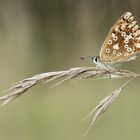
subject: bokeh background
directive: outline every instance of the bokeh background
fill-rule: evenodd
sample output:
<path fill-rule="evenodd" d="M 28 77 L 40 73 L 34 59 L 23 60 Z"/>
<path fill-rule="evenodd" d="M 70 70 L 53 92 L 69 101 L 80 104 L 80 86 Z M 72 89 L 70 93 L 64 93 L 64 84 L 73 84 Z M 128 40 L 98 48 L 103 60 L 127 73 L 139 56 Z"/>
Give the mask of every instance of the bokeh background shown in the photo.
<path fill-rule="evenodd" d="M 44 72 L 64 70 L 74 67 L 85 66 L 94 66 L 91 62 L 80 60 L 80 56 L 93 56 L 98 55 L 102 44 L 110 28 L 122 13 L 129 11 L 133 13 L 139 23 L 140 23 L 140 0 L 134 0 L 57 0 L 1 0 L 0 3 L 0 87 L 1 95 L 3 90 L 7 89 L 15 83 L 25 78 Z M 96 104 L 103 98 L 121 85 L 126 79 L 109 80 L 100 80 L 98 81 L 90 80 L 66 82 L 59 86 L 54 88 L 49 87 L 56 82 L 53 82 L 47 85 L 39 85 L 33 88 L 21 97 L 5 106 L 0 108 L 0 139 L 5 140 L 81 140 L 85 131 L 88 127 L 90 122 L 90 119 L 82 123 L 80 121 L 83 117 L 87 115 Z M 139 88 L 140 79 L 137 79 L 126 86 L 120 95 L 105 114 L 97 121 L 95 126 L 91 128 L 88 134 L 84 139 L 87 140 L 116 140 L 121 139 L 125 140 L 140 139 L 140 108 L 139 110 L 140 102 L 140 86 Z M 140 72 L 140 58 L 137 58 L 136 60 L 123 65 L 123 68 L 136 72 Z"/>

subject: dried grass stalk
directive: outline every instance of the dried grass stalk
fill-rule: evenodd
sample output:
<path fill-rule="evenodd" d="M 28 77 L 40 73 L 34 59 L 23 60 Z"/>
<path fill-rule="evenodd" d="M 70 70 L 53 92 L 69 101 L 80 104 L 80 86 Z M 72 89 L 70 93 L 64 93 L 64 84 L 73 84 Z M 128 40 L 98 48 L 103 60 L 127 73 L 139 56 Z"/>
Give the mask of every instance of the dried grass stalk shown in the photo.
<path fill-rule="evenodd" d="M 56 83 L 55 86 L 60 84 L 61 83 L 65 81 L 71 80 L 76 78 L 83 79 L 87 79 L 91 78 L 98 79 L 103 79 L 112 78 L 110 79 L 117 78 L 130 78 L 139 77 L 140 75 L 129 71 L 123 70 L 115 70 L 111 71 L 103 70 L 96 69 L 95 67 L 79 67 L 75 68 L 72 68 L 68 70 L 64 71 L 50 72 L 42 73 L 34 76 L 30 78 L 25 79 L 17 83 L 16 84 L 16 85 L 10 88 L 6 91 L 7 95 L 1 96 L 0 97 L 0 101 L 3 101 L 3 104 L 1 105 L 4 105 L 16 98 L 22 95 L 26 91 L 32 87 L 40 83 L 47 84 L 47 83 L 52 81 L 56 79 L 61 79 L 60 82 Z"/>
<path fill-rule="evenodd" d="M 56 86 L 60 84 L 65 81 L 71 80 L 76 78 L 81 80 L 84 79 L 108 79 L 121 78 L 125 78 L 129 79 L 128 81 L 119 88 L 106 97 L 101 101 L 99 103 L 92 111 L 84 120 L 91 116 L 93 112 L 94 113 L 96 110 L 95 116 L 94 116 L 89 128 L 87 130 L 85 134 L 89 131 L 90 128 L 100 116 L 101 114 L 105 112 L 114 100 L 119 94 L 124 86 L 132 79 L 137 78 L 135 77 L 140 77 L 140 74 L 139 74 L 125 70 L 113 70 L 109 71 L 105 70 L 101 70 L 94 67 L 79 67 L 75 68 L 72 68 L 68 70 L 65 71 L 49 72 L 44 73 L 36 75 L 30 78 L 25 79 L 19 82 L 15 85 L 7 90 L 6 93 L 8 94 L 1 96 L 0 97 L 0 101 L 4 102 L 1 104 L 4 105 L 15 99 L 20 96 L 24 93 L 29 89 L 34 86 L 40 83 L 46 84 L 56 79 L 60 79 L 60 81 L 54 85 L 52 86 Z"/>
<path fill-rule="evenodd" d="M 127 80 L 123 85 L 114 91 L 109 95 L 107 96 L 99 102 L 97 106 L 83 119 L 80 121 L 83 121 L 87 119 L 95 112 L 96 112 L 92 119 L 91 123 L 90 124 L 90 125 L 86 131 L 85 130 L 84 136 L 86 136 L 86 135 L 92 126 L 101 115 L 102 114 L 105 112 L 106 112 L 106 111 L 112 103 L 118 96 L 122 90 L 125 85 L 129 82 L 135 78 L 130 78 L 132 79 Z"/>

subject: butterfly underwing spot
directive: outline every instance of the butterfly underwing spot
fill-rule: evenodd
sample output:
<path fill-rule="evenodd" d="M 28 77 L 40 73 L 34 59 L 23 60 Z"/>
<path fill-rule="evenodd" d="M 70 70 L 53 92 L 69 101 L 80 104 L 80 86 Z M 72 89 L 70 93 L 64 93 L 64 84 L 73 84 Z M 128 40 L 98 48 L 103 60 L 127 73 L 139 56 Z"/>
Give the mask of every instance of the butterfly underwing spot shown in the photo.
<path fill-rule="evenodd" d="M 138 22 L 134 21 L 127 27 L 130 29 L 134 27 L 134 25 L 138 24 L 136 23 Z"/>
<path fill-rule="evenodd" d="M 130 40 L 126 39 L 124 41 L 125 44 L 129 43 L 129 41 Z"/>
<path fill-rule="evenodd" d="M 118 37 L 116 36 L 114 36 L 113 39 L 115 41 L 117 41 Z"/>
<path fill-rule="evenodd" d="M 124 14 L 124 19 L 127 20 L 132 14 L 130 12 L 126 12 L 125 16 Z"/>
<path fill-rule="evenodd" d="M 137 30 L 136 33 L 138 37 L 140 34 L 140 30 Z"/>
<path fill-rule="evenodd" d="M 118 51 L 117 56 L 121 56 L 121 52 L 119 52 Z"/>
<path fill-rule="evenodd" d="M 134 38 L 135 36 L 135 38 L 138 37 L 140 34 L 140 30 L 138 30 L 132 34 Z"/>
<path fill-rule="evenodd" d="M 127 21 L 130 23 L 131 22 L 135 20 L 134 16 L 131 16 Z"/>
<path fill-rule="evenodd" d="M 129 35 L 124 35 L 124 39 L 129 39 L 128 36 Z"/>
<path fill-rule="evenodd" d="M 130 54 L 126 52 L 125 54 L 124 52 L 124 56 L 128 56 Z"/>
<path fill-rule="evenodd" d="M 132 52 L 132 48 L 127 48 L 127 52 Z"/>
<path fill-rule="evenodd" d="M 106 53 L 110 53 L 110 49 L 108 48 L 106 48 Z"/>
<path fill-rule="evenodd" d="M 119 50 L 119 44 L 118 43 L 114 45 L 113 44 L 113 49 L 118 50 Z"/>
<path fill-rule="evenodd" d="M 129 39 L 132 39 L 132 33 L 130 33 L 127 38 L 127 39 L 131 40 Z"/>
<path fill-rule="evenodd" d="M 139 26 L 137 25 L 135 25 L 132 29 L 133 32 L 138 30 Z"/>
<path fill-rule="evenodd" d="M 108 43 L 110 46 L 112 44 L 112 40 L 109 40 Z"/>
<path fill-rule="evenodd" d="M 140 43 L 140 37 L 136 38 L 135 37 L 134 42 L 138 43 L 139 41 Z"/>
<path fill-rule="evenodd" d="M 122 32 L 121 35 L 124 37 L 126 34 L 126 32 Z"/>
<path fill-rule="evenodd" d="M 113 54 L 116 54 L 116 50 L 113 50 Z"/>
<path fill-rule="evenodd" d="M 131 35 L 135 38 L 137 37 L 137 33 L 135 32 Z"/>
<path fill-rule="evenodd" d="M 128 44 L 126 44 L 125 43 L 124 48 L 128 48 Z"/>
<path fill-rule="evenodd" d="M 112 34 L 113 39 L 116 35 L 116 32 L 114 30 L 112 33 Z"/>
<path fill-rule="evenodd" d="M 120 26 L 120 32 L 125 30 L 126 26 L 127 25 L 123 24 Z"/>
<path fill-rule="evenodd" d="M 137 43 L 135 44 L 136 48 L 140 48 L 140 43 Z"/>

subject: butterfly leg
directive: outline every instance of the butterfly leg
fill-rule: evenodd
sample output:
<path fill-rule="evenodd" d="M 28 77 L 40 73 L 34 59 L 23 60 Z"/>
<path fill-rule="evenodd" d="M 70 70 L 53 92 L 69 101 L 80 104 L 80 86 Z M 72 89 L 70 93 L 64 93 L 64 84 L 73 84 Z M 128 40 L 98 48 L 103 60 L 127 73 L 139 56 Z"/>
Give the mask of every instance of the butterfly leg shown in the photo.
<path fill-rule="evenodd" d="M 111 79 L 111 74 L 108 70 L 107 73 L 108 74 L 106 74 L 108 79 Z"/>

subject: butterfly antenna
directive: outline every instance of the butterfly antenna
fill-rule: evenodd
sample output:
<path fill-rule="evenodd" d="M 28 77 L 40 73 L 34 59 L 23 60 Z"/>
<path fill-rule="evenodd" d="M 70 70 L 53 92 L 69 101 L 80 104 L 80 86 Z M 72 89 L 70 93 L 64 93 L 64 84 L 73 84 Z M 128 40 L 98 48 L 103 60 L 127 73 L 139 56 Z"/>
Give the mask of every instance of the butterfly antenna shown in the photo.
<path fill-rule="evenodd" d="M 83 56 L 79 58 L 82 60 L 86 60 L 93 61 L 95 57 L 91 56 L 84 56 L 86 57 Z"/>

